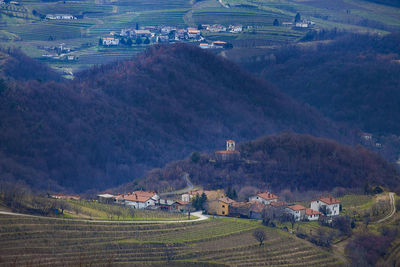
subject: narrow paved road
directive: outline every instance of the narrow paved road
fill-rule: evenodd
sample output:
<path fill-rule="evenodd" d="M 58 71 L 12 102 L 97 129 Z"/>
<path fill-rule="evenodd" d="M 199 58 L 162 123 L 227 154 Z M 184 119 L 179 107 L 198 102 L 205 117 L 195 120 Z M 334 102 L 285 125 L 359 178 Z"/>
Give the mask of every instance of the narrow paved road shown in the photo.
<path fill-rule="evenodd" d="M 396 207 L 395 203 L 394 194 L 395 193 L 391 192 L 389 194 L 390 201 L 392 208 L 391 213 L 383 218 L 377 221 L 376 223 L 381 223 L 389 219 L 394 215 L 396 211 Z"/>
<path fill-rule="evenodd" d="M 188 192 L 192 190 L 193 190 L 194 186 L 190 180 L 189 179 L 189 175 L 188 173 L 184 173 L 183 178 L 187 184 L 188 185 L 184 188 L 179 190 L 169 192 L 161 193 L 158 195 L 163 196 L 171 195 L 182 194 Z"/>
<path fill-rule="evenodd" d="M 176 223 L 194 222 L 206 220 L 208 219 L 208 215 L 203 215 L 201 211 L 191 213 L 191 215 L 198 217 L 197 219 L 191 220 L 180 220 L 168 221 L 164 220 L 156 221 L 158 220 L 142 221 L 118 221 L 102 220 L 98 220 L 76 219 L 70 219 L 58 218 L 41 216 L 24 214 L 4 211 L 0 211 L 0 215 L 4 215 L 21 216 L 38 218 L 45 219 L 59 220 L 70 221 L 86 222 L 95 223 L 100 223 L 121 224 L 138 224 L 143 223 L 147 224 Z"/>

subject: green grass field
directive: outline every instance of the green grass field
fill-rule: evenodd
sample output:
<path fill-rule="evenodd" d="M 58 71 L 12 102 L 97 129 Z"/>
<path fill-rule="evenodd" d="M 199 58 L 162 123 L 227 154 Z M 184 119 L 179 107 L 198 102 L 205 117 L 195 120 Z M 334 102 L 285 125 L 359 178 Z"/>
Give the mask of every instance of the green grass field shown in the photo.
<path fill-rule="evenodd" d="M 289 234 L 261 226 L 259 222 L 235 219 L 212 219 L 202 222 L 175 224 L 118 224 L 86 222 L 79 222 L 71 220 L 61 220 L 0 215 L 0 265 L 57 266 L 104 266 L 108 265 L 137 266 L 205 266 L 231 265 L 236 266 L 343 266 L 342 262 L 327 252 Z M 260 228 L 265 232 L 267 237 L 264 245 L 260 247 L 252 234 L 255 228 Z"/>

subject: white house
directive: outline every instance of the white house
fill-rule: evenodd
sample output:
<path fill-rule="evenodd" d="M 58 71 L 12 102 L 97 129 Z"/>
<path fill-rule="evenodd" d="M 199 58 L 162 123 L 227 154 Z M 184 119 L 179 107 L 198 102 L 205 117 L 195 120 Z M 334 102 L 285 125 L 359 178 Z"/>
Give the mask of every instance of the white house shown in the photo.
<path fill-rule="evenodd" d="M 119 39 L 108 37 L 104 38 L 102 40 L 103 45 L 112 46 L 110 45 L 117 46 L 119 43 Z"/>
<path fill-rule="evenodd" d="M 125 205 L 133 207 L 137 209 L 144 209 L 150 206 L 154 206 L 158 201 L 161 198 L 154 192 L 136 191 L 131 194 L 125 195 L 123 197 L 124 203 Z"/>
<path fill-rule="evenodd" d="M 322 214 L 318 211 L 317 211 L 310 209 L 307 208 L 305 212 L 305 219 L 308 219 L 310 221 L 314 221 L 319 219 L 319 216 Z"/>
<path fill-rule="evenodd" d="M 297 22 L 295 26 L 298 28 L 308 28 L 309 26 L 309 24 L 307 23 L 301 22 Z"/>
<path fill-rule="evenodd" d="M 340 209 L 340 201 L 332 197 L 322 197 L 318 199 L 311 202 L 311 209 L 315 211 L 320 211 L 321 209 L 325 209 L 322 207 L 326 207 L 326 210 L 327 216 L 334 216 L 339 215 Z"/>
<path fill-rule="evenodd" d="M 230 32 L 235 33 L 237 33 L 242 32 L 243 28 L 243 26 L 241 25 L 231 25 L 230 28 Z"/>
<path fill-rule="evenodd" d="M 278 200 L 278 196 L 269 192 L 266 191 L 266 192 L 259 193 L 256 195 L 249 198 L 249 201 L 257 201 L 263 203 L 264 205 L 268 205 L 272 202 L 277 202 Z"/>
<path fill-rule="evenodd" d="M 200 38 L 200 32 L 201 34 L 200 30 L 198 30 L 194 28 L 188 28 L 187 30 L 188 38 L 191 39 L 196 39 Z"/>
<path fill-rule="evenodd" d="M 55 20 L 71 20 L 78 19 L 72 15 L 68 14 L 47 14 L 46 17 L 46 19 Z"/>
<path fill-rule="evenodd" d="M 295 221 L 298 221 L 302 220 L 305 216 L 306 210 L 306 208 L 301 205 L 295 204 L 297 205 L 291 205 L 287 207 L 286 206 L 286 211 L 294 217 Z"/>

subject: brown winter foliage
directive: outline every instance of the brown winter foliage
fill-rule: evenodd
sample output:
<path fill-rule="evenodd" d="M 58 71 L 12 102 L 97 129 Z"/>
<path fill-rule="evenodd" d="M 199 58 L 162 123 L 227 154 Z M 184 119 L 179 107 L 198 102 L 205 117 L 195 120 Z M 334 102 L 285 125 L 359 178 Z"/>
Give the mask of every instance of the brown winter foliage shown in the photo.
<path fill-rule="evenodd" d="M 345 139 L 333 124 L 311 108 L 302 105 L 228 61 L 195 47 L 179 44 L 168 46 L 155 46 L 133 59 L 96 67 L 82 73 L 73 81 L 65 81 L 43 75 L 42 67 L 14 67 L 4 73 L 13 77 L 0 85 L 0 178 L 9 181 L 22 180 L 34 187 L 59 191 L 60 186 L 77 192 L 93 188 L 101 189 L 121 184 L 142 175 L 145 171 L 185 157 L 194 151 L 207 151 L 217 148 L 227 137 L 239 140 L 246 140 L 283 130 L 311 133 L 315 135 Z M 22 66 L 27 59 L 19 54 L 11 66 Z M 36 75 L 39 79 L 28 79 Z"/>
<path fill-rule="evenodd" d="M 392 188 L 398 186 L 400 179 L 399 174 L 393 166 L 385 161 L 382 157 L 359 146 L 355 147 L 345 146 L 327 139 L 317 138 L 307 135 L 288 133 L 283 133 L 278 135 L 266 136 L 254 141 L 246 142 L 239 145 L 242 159 L 235 162 L 216 162 L 210 161 L 214 156 L 203 154 L 199 160 L 194 161 L 193 156 L 183 161 L 172 163 L 163 169 L 153 171 L 144 179 L 143 184 L 155 189 L 166 184 L 170 185 L 182 181 L 180 173 L 185 172 L 189 173 L 193 183 L 203 185 L 206 189 L 217 188 L 242 188 L 246 186 L 256 186 L 259 190 L 267 188 L 276 192 L 286 188 L 293 190 L 305 191 L 312 190 L 329 191 L 336 187 L 351 188 L 362 188 L 366 183 L 387 186 Z"/>

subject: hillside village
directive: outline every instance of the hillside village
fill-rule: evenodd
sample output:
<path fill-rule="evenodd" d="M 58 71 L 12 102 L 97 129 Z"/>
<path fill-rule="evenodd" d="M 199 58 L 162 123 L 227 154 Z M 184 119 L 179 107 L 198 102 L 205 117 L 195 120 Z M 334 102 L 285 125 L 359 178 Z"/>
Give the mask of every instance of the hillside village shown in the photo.
<path fill-rule="evenodd" d="M 203 210 L 204 213 L 214 216 L 225 216 L 260 220 L 263 219 L 266 213 L 272 213 L 277 217 L 283 217 L 287 221 L 316 221 L 323 218 L 329 221 L 331 217 L 340 215 L 340 201 L 333 197 L 329 196 L 324 196 L 312 201 L 309 208 L 303 206 L 298 204 L 291 204 L 280 200 L 278 196 L 268 191 L 263 192 L 259 192 L 249 197 L 247 201 L 236 201 L 230 198 L 224 189 L 212 190 L 206 190 L 198 189 L 183 193 L 172 198 L 164 198 L 156 192 L 139 190 L 131 193 L 119 194 L 114 195 L 107 193 L 97 195 L 97 200 L 102 203 L 110 204 L 123 205 L 135 209 L 163 210 L 170 212 L 175 212 L 188 213 L 198 210 Z M 234 161 L 240 159 L 240 152 L 236 150 L 235 144 L 235 140 L 226 140 L 226 150 L 215 151 L 217 161 Z M 79 196 L 56 194 L 51 196 L 54 198 L 79 199 Z"/>

